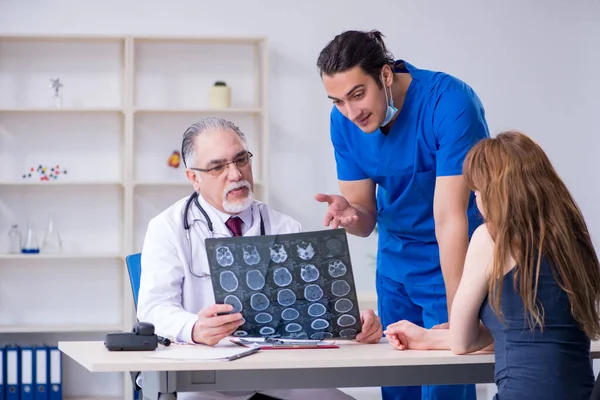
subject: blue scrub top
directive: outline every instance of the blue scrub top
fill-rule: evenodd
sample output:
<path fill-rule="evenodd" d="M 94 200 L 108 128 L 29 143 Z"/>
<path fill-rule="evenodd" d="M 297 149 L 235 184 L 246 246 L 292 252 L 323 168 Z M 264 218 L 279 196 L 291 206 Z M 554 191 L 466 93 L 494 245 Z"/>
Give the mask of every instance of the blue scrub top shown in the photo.
<path fill-rule="evenodd" d="M 377 217 L 379 232 L 377 267 L 379 273 L 398 282 L 406 284 L 443 284 L 433 213 L 433 205 L 436 177 L 462 174 L 463 161 L 470 148 L 478 141 L 490 136 L 482 103 L 472 88 L 460 80 L 445 73 L 419 69 L 400 59 L 395 65 L 396 72 L 411 73 L 412 79 L 400 112 L 387 135 L 378 130 L 367 135 L 334 106 L 331 115 L 331 139 L 334 147 L 338 179 L 345 181 L 360 180 L 370 178 L 377 184 Z M 471 194 L 468 211 L 469 225 L 469 237 L 482 220 L 475 203 L 474 195 Z"/>

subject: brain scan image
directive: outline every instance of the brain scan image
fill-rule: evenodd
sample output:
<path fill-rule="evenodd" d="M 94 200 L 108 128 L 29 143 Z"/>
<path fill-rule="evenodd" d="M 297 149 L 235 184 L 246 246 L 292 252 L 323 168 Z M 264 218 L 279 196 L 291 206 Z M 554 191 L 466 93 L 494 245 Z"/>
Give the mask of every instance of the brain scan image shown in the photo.
<path fill-rule="evenodd" d="M 306 286 L 304 290 L 304 297 L 309 301 L 313 302 L 318 300 L 322 298 L 323 294 L 323 290 L 317 285 L 316 284 L 313 284 Z"/>
<path fill-rule="evenodd" d="M 273 317 L 270 314 L 266 313 L 262 312 L 264 313 L 260 313 L 255 316 L 255 321 L 260 324 L 268 323 L 272 321 Z"/>
<path fill-rule="evenodd" d="M 356 336 L 358 332 L 357 331 L 357 330 L 352 328 L 348 328 L 340 331 L 340 336 L 344 338 L 351 338 Z"/>
<path fill-rule="evenodd" d="M 346 313 L 352 310 L 353 306 L 353 303 L 349 300 L 344 298 L 336 301 L 334 307 L 335 311 L 339 313 Z"/>
<path fill-rule="evenodd" d="M 271 327 L 267 326 L 263 327 L 262 327 L 259 332 L 262 335 L 271 335 L 275 333 L 275 329 Z"/>
<path fill-rule="evenodd" d="M 303 232 L 271 237 L 239 237 L 213 238 L 205 242 L 211 279 L 216 304 L 230 304 L 233 309 L 230 313 L 243 313 L 244 323 L 231 334 L 242 337 L 268 337 L 322 340 L 353 339 L 360 331 L 361 320 L 351 261 L 345 231 L 339 229 L 329 232 Z"/>
<path fill-rule="evenodd" d="M 273 262 L 277 263 L 281 263 L 287 260 L 288 255 L 283 245 L 279 244 L 275 244 L 270 247 L 270 257 Z"/>
<path fill-rule="evenodd" d="M 318 317 L 323 315 L 326 311 L 326 309 L 324 305 L 320 303 L 314 303 L 309 306 L 307 311 L 310 317 Z"/>
<path fill-rule="evenodd" d="M 286 324 L 285 330 L 290 333 L 297 332 L 298 332 L 302 330 L 302 326 L 299 324 L 295 323 L 291 323 L 287 325 Z"/>
<path fill-rule="evenodd" d="M 220 284 L 223 289 L 228 292 L 234 292 L 238 287 L 238 280 L 234 273 L 231 271 L 222 271 L 220 274 Z"/>
<path fill-rule="evenodd" d="M 311 328 L 315 330 L 317 330 L 326 329 L 328 326 L 329 328 L 329 322 L 324 319 L 315 319 L 311 324 Z"/>
<path fill-rule="evenodd" d="M 335 296 L 340 297 L 346 296 L 350 291 L 351 290 L 350 286 L 346 281 L 342 280 L 335 280 L 331 285 L 331 291 Z"/>
<path fill-rule="evenodd" d="M 291 305 L 295 303 L 296 299 L 296 294 L 295 296 L 294 292 L 289 289 L 283 289 L 278 292 L 277 296 L 277 300 L 279 304 L 285 307 L 291 306 Z"/>
<path fill-rule="evenodd" d="M 342 242 L 338 239 L 334 238 L 327 241 L 326 246 L 329 255 L 332 256 L 338 256 L 342 254 L 343 253 L 343 249 Z"/>
<path fill-rule="evenodd" d="M 276 285 L 283 287 L 288 286 L 292 281 L 292 276 L 288 269 L 284 267 L 279 267 L 281 268 L 276 268 L 273 273 L 273 279 Z"/>
<path fill-rule="evenodd" d="M 265 279 L 261 272 L 258 270 L 251 270 L 246 273 L 246 283 L 249 288 L 253 290 L 261 290 L 265 285 Z"/>
<path fill-rule="evenodd" d="M 237 313 L 242 311 L 242 304 L 238 297 L 234 295 L 227 295 L 224 300 L 224 303 L 232 305 L 233 309 L 232 309 L 231 313 Z"/>
<path fill-rule="evenodd" d="M 294 320 L 298 318 L 300 314 L 296 309 L 292 308 L 285 308 L 281 313 L 281 318 L 284 320 L 289 321 Z"/>
<path fill-rule="evenodd" d="M 244 262 L 248 265 L 255 265 L 259 263 L 260 261 L 260 256 L 258 251 L 256 247 L 251 245 L 247 245 L 243 247 L 243 256 Z"/>
<path fill-rule="evenodd" d="M 301 272 L 300 272 L 302 280 L 306 282 L 312 282 L 316 281 L 319 277 L 319 270 L 313 265 L 311 264 L 301 265 Z"/>
<path fill-rule="evenodd" d="M 356 323 L 356 321 L 355 317 L 351 315 L 346 314 L 341 316 L 337 319 L 337 324 L 341 327 L 345 327 L 350 326 Z"/>
<path fill-rule="evenodd" d="M 303 242 L 297 245 L 297 251 L 298 257 L 305 261 L 307 261 L 313 258 L 315 254 L 315 251 L 311 243 L 307 242 Z"/>
<path fill-rule="evenodd" d="M 333 260 L 329 262 L 328 269 L 329 275 L 334 278 L 338 278 L 346 274 L 347 270 L 346 266 L 342 261 L 338 260 Z"/>
<path fill-rule="evenodd" d="M 228 267 L 232 265 L 233 265 L 234 259 L 233 255 L 230 249 L 226 246 L 220 246 L 216 248 L 216 258 L 218 263 L 223 267 Z"/>
<path fill-rule="evenodd" d="M 269 299 L 262 293 L 256 293 L 251 295 L 250 302 L 251 308 L 257 311 L 262 311 L 268 308 L 268 307 L 270 303 Z"/>

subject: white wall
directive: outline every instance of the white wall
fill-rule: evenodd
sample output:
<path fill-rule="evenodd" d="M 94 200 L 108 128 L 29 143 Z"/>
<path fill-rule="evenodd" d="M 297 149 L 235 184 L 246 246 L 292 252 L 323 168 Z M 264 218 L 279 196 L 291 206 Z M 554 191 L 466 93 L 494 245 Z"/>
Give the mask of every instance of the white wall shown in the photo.
<path fill-rule="evenodd" d="M 311 199 L 317 191 L 337 192 L 335 165 L 328 133 L 330 102 L 326 99 L 315 65 L 319 50 L 336 34 L 346 29 L 380 29 L 387 37 L 388 46 L 397 58 L 404 58 L 418 67 L 443 70 L 464 79 L 474 87 L 486 107 L 490 129 L 494 133 L 511 128 L 523 130 L 542 144 L 583 209 L 596 243 L 600 245 L 600 194 L 596 172 L 599 162 L 595 158 L 600 142 L 598 124 L 600 80 L 600 2 L 596 0 L 506 0 L 501 2 L 459 1 L 360 1 L 354 0 L 285 2 L 276 0 L 214 1 L 133 1 L 111 0 L 81 1 L 72 0 L 38 1 L 0 0 L 0 33 L 207 35 L 264 35 L 270 38 L 270 54 L 271 180 L 273 206 L 298 218 L 307 229 L 320 229 L 325 207 Z M 350 239 L 359 291 L 374 289 L 374 275 L 369 256 L 375 252 L 375 239 Z"/>

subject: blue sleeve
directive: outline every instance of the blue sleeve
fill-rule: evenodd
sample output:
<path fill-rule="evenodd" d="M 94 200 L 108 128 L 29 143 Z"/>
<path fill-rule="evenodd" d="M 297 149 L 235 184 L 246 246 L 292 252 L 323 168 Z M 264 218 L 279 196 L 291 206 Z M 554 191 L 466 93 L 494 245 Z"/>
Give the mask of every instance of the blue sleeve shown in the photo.
<path fill-rule="evenodd" d="M 443 93 L 438 100 L 433 117 L 433 127 L 437 142 L 436 163 L 436 176 L 442 176 L 461 175 L 464 160 L 469 150 L 479 141 L 490 136 L 483 107 L 476 94 L 460 90 L 456 90 Z"/>
<path fill-rule="evenodd" d="M 358 166 L 354 157 L 349 151 L 342 129 L 340 128 L 339 119 L 341 115 L 335 106 L 330 115 L 330 132 L 331 140 L 333 145 L 337 171 L 337 176 L 339 180 L 346 181 L 360 180 L 368 178 L 367 174 Z"/>

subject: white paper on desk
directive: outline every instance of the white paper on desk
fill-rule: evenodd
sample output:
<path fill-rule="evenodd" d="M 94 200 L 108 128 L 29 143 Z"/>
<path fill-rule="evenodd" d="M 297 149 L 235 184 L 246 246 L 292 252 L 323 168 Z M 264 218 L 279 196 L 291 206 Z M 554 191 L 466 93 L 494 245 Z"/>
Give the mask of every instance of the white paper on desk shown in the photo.
<path fill-rule="evenodd" d="M 190 361 L 199 360 L 207 361 L 216 360 L 229 360 L 241 356 L 245 353 L 252 352 L 252 348 L 246 348 L 233 344 L 229 345 L 206 346 L 202 345 L 186 346 L 172 346 L 163 348 L 152 353 L 147 356 L 148 358 L 163 359 L 190 360 Z"/>

